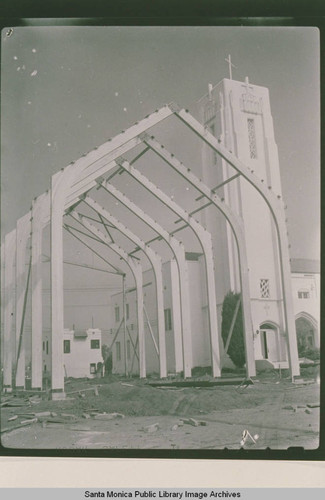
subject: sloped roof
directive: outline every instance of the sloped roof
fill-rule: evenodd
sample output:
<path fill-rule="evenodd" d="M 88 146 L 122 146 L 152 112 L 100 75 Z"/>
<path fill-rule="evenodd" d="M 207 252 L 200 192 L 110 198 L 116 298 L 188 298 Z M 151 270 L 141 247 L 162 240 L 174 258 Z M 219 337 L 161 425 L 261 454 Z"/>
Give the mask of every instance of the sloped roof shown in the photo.
<path fill-rule="evenodd" d="M 295 273 L 320 273 L 320 261 L 318 260 L 306 259 L 302 259 L 298 258 L 300 259 L 291 259 L 291 271 Z"/>

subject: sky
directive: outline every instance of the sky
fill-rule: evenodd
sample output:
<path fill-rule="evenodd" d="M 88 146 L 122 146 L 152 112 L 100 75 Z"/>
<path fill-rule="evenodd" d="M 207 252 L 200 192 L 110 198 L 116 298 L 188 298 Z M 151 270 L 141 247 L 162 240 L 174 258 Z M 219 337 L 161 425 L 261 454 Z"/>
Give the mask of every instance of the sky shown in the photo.
<path fill-rule="evenodd" d="M 1 181 L 2 237 L 15 226 L 15 221 L 29 210 L 32 199 L 49 189 L 51 176 L 60 169 L 163 105 L 173 101 L 185 108 L 194 108 L 197 100 L 207 92 L 208 83 L 215 84 L 229 75 L 226 57 L 231 54 L 233 65 L 233 79 L 243 81 L 246 75 L 252 84 L 269 87 L 276 142 L 278 146 L 283 195 L 287 205 L 289 239 L 291 246 L 291 258 L 319 259 L 320 197 L 319 35 L 316 28 L 229 27 L 46 27 L 15 27 L 9 37 L 7 28 L 2 31 L 1 94 Z M 177 135 L 165 133 L 166 140 L 177 147 Z M 188 151 L 183 152 L 184 158 L 191 162 L 191 147 L 188 139 Z M 158 181 L 164 182 L 164 173 L 157 168 Z M 122 175 L 118 181 L 122 186 L 124 182 Z"/>

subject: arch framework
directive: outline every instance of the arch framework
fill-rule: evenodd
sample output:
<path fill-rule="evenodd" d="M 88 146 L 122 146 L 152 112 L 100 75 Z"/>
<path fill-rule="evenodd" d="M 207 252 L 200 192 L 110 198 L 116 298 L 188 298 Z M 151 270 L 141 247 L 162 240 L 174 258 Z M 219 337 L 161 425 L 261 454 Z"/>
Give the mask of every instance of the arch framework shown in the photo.
<path fill-rule="evenodd" d="M 41 264 L 42 230 L 50 223 L 51 243 L 51 278 L 52 398 L 61 398 L 64 394 L 63 345 L 63 217 L 68 214 L 85 227 L 128 263 L 135 277 L 139 303 L 143 305 L 142 288 L 142 268 L 121 248 L 116 246 L 94 226 L 74 209 L 89 191 L 102 182 L 102 178 L 114 169 L 123 167 L 132 175 L 140 175 L 121 160 L 122 155 L 142 144 L 154 151 L 187 181 L 194 186 L 214 205 L 221 211 L 231 225 L 237 243 L 241 272 L 241 282 L 246 338 L 246 356 L 249 375 L 254 375 L 253 335 L 250 317 L 250 298 L 248 282 L 244 234 L 241 219 L 233 214 L 229 206 L 217 196 L 211 188 L 205 185 L 150 136 L 145 133 L 153 126 L 174 115 L 227 162 L 257 190 L 266 202 L 274 220 L 277 233 L 280 258 L 280 269 L 283 297 L 283 306 L 288 342 L 289 364 L 292 376 L 299 375 L 298 355 L 292 303 L 288 246 L 282 200 L 277 199 L 272 190 L 267 190 L 253 173 L 186 111 L 173 104 L 163 107 L 66 167 L 52 176 L 50 190 L 34 200 L 31 210 L 32 310 L 32 324 L 33 354 L 32 381 L 35 388 L 41 388 L 41 318 L 42 304 L 41 281 Z M 3 343 L 4 351 L 4 389 L 10 391 L 13 385 L 12 370 L 16 352 L 16 345 L 20 338 L 22 299 L 22 264 L 27 254 L 26 247 L 28 232 L 24 233 L 19 219 L 16 228 L 5 236 L 3 249 L 4 259 L 4 292 L 3 303 L 4 325 Z M 143 211 L 141 218 L 163 237 L 173 251 L 178 265 L 180 276 L 180 298 L 182 314 L 182 327 L 184 375 L 190 376 L 192 366 L 190 326 L 185 311 L 189 309 L 186 263 L 182 256 L 184 251 L 168 228 L 161 227 Z M 193 227 L 190 215 L 179 206 L 174 205 L 147 179 L 141 178 L 146 188 L 160 200 L 168 201 L 171 210 Z M 143 307 L 138 306 L 139 342 L 143 342 Z M 21 363 L 17 373 L 20 386 L 23 382 L 23 359 L 19 358 Z M 132 212 L 139 216 L 139 208 L 129 202 Z M 12 319 L 14 314 L 19 319 L 14 333 Z M 143 359 L 140 363 L 141 374 L 145 377 L 145 363 Z M 14 274 L 14 262 L 17 254 L 18 274 Z M 125 201 L 122 195 L 111 191 L 113 195 Z M 24 219 L 29 225 L 30 216 L 29 212 Z M 111 190 L 106 181 L 104 188 Z M 19 293 L 14 297 L 16 286 Z"/>

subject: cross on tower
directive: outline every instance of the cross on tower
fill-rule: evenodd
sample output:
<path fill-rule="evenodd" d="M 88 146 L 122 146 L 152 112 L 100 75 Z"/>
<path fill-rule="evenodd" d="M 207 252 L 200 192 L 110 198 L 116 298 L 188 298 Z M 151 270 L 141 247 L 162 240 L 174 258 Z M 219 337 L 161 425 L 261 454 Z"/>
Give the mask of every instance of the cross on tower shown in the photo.
<path fill-rule="evenodd" d="M 231 56 L 229 53 L 228 58 L 229 59 L 225 58 L 226 63 L 227 62 L 228 62 L 229 70 L 229 77 L 231 81 L 232 79 L 232 67 L 236 68 L 236 67 L 231 61 Z"/>

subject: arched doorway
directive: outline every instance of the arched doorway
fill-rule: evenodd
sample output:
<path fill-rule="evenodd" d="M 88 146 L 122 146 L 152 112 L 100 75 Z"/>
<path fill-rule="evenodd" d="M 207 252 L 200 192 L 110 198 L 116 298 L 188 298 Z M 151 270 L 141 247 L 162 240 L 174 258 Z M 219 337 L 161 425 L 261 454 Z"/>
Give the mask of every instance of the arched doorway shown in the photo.
<path fill-rule="evenodd" d="M 280 361 L 282 356 L 280 350 L 281 349 L 279 339 L 279 330 L 277 326 L 271 323 L 262 323 L 260 326 L 260 336 L 262 357 L 269 360 L 271 362 L 276 362 Z"/>
<path fill-rule="evenodd" d="M 301 314 L 295 321 L 299 356 L 303 356 L 306 350 L 314 348 L 318 346 L 316 331 L 317 329 L 314 321 L 306 315 Z"/>

